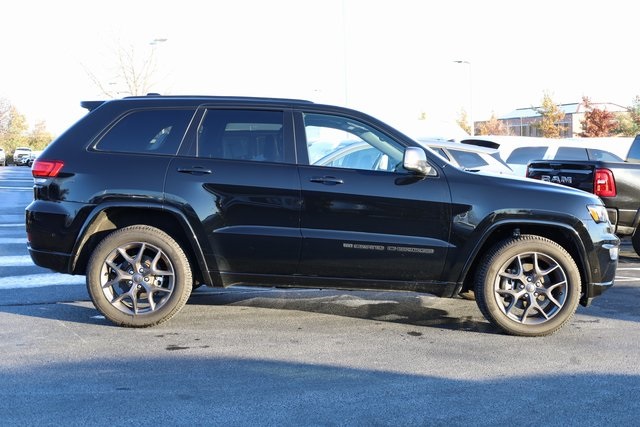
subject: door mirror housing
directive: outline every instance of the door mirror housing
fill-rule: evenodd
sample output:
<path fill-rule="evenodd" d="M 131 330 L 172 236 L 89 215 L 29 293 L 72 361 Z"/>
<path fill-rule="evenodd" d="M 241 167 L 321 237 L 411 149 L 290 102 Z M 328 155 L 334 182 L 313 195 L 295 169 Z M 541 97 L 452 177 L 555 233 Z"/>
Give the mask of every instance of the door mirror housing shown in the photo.
<path fill-rule="evenodd" d="M 423 149 L 416 147 L 407 147 L 404 152 L 403 167 L 407 170 L 424 176 L 431 175 L 435 175 L 435 172 L 432 167 L 428 164 L 425 151 Z"/>

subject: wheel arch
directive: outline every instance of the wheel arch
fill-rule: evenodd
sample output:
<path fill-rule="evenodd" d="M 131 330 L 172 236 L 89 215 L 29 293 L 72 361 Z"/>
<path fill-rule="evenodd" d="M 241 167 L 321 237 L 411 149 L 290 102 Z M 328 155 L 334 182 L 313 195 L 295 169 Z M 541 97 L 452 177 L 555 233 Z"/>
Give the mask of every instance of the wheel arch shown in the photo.
<path fill-rule="evenodd" d="M 557 243 L 569 253 L 578 267 L 583 293 L 591 279 L 591 275 L 587 253 L 579 232 L 574 228 L 567 224 L 538 221 L 527 222 L 517 221 L 507 221 L 496 224 L 485 232 L 473 250 L 462 270 L 458 282 L 459 289 L 456 293 L 474 289 L 474 278 L 479 265 L 488 249 L 492 247 L 499 242 L 513 236 L 528 234 L 544 237 Z"/>
<path fill-rule="evenodd" d="M 86 220 L 77 240 L 73 252 L 74 256 L 70 261 L 69 271 L 73 274 L 86 274 L 86 269 L 91 253 L 105 236 L 117 229 L 137 224 L 152 226 L 162 230 L 176 240 L 183 249 L 192 266 L 195 282 L 211 284 L 215 282 L 210 274 L 201 241 L 197 238 L 197 234 L 183 213 L 160 205 L 137 205 L 103 205 L 95 208 Z"/>

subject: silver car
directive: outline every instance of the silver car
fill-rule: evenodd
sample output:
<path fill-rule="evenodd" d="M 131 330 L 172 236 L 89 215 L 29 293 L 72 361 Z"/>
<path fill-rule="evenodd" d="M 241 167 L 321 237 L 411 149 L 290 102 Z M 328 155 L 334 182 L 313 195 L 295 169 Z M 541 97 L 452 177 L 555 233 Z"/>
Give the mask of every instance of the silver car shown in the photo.
<path fill-rule="evenodd" d="M 498 150 L 453 142 L 434 140 L 417 140 L 420 144 L 433 151 L 445 160 L 459 168 L 471 171 L 480 171 L 497 173 L 514 174 L 509 167 L 499 156 Z M 363 142 L 357 141 L 343 141 L 319 159 L 312 163 L 316 165 L 339 167 L 346 167 L 354 169 L 375 170 L 392 170 L 396 165 L 390 163 L 388 158 L 375 148 Z"/>

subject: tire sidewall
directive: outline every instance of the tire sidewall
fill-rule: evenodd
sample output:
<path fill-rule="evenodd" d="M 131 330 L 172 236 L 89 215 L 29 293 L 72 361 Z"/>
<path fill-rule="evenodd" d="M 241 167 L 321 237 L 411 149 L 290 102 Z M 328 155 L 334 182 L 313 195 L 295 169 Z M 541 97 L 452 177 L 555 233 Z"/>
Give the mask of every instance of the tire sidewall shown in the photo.
<path fill-rule="evenodd" d="M 551 334 L 564 325 L 574 314 L 578 306 L 581 289 L 581 278 L 575 261 L 562 247 L 551 241 L 537 236 L 522 236 L 509 240 L 502 244 L 497 245 L 484 261 L 484 268 L 480 268 L 480 273 L 476 283 L 476 294 L 480 294 L 481 298 L 478 302 L 482 312 L 492 322 L 510 334 L 525 336 L 538 336 Z M 536 252 L 552 257 L 561 267 L 567 276 L 567 290 L 568 294 L 562 307 L 552 319 L 537 325 L 527 325 L 519 323 L 509 318 L 502 310 L 496 300 L 494 289 L 494 283 L 497 276 L 506 262 L 520 254 Z"/>
<path fill-rule="evenodd" d="M 190 266 L 184 253 L 175 240 L 160 230 L 150 226 L 131 226 L 116 231 L 108 235 L 96 248 L 91 255 L 87 269 L 86 283 L 89 294 L 95 306 L 107 319 L 120 326 L 143 327 L 155 325 L 169 319 L 184 306 L 191 292 L 192 283 Z M 137 242 L 147 243 L 160 249 L 171 261 L 174 271 L 174 288 L 171 295 L 164 305 L 153 312 L 134 315 L 124 313 L 112 305 L 105 295 L 101 287 L 101 271 L 107 257 L 115 249 L 129 243 L 139 243 Z"/>

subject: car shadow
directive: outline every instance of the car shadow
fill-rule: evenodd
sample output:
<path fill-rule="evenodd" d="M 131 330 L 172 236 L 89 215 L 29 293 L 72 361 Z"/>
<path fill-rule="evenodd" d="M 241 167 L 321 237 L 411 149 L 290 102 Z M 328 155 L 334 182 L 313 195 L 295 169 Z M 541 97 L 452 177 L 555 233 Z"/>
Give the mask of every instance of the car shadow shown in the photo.
<path fill-rule="evenodd" d="M 184 310 L 192 306 L 237 306 L 268 309 L 297 311 L 370 320 L 378 322 L 390 322 L 416 326 L 496 334 L 502 334 L 500 330 L 486 321 L 473 301 L 460 298 L 439 298 L 431 295 L 407 292 L 353 291 L 313 289 L 287 289 L 237 286 L 228 288 L 212 288 L 202 287 L 193 292 Z M 114 326 L 99 313 L 88 298 L 61 298 L 55 301 L 46 302 L 33 299 L 28 302 L 0 304 L 0 313 L 35 317 L 76 323 Z M 411 332 L 420 335 L 420 331 Z"/>
<path fill-rule="evenodd" d="M 501 331 L 485 320 L 474 301 L 460 298 L 439 298 L 431 295 L 407 292 L 351 291 L 338 290 L 232 287 L 224 289 L 214 288 L 202 288 L 194 291 L 188 303 L 194 305 L 231 306 L 240 306 L 258 308 L 301 311 L 322 314 L 370 320 L 380 322 L 391 322 L 416 326 L 489 333 L 501 333 Z"/>

